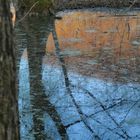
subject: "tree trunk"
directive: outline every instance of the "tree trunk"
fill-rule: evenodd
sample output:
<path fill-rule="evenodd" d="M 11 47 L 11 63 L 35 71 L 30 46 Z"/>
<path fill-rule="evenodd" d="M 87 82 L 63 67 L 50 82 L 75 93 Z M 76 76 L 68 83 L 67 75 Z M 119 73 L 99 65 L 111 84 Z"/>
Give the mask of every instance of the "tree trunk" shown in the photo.
<path fill-rule="evenodd" d="M 10 0 L 0 0 L 0 140 L 17 140 L 19 139 L 18 124 L 18 115 L 16 87 L 16 80 L 15 73 L 16 75 L 15 58 L 14 50 L 13 35 L 13 30 L 10 12 L 9 1 Z"/>

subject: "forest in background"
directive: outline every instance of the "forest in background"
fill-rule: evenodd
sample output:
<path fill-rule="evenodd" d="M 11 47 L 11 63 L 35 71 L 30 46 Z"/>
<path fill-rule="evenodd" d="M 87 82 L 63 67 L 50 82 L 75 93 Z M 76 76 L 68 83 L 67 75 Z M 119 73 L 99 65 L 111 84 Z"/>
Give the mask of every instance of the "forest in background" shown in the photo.
<path fill-rule="evenodd" d="M 140 1 L 136 0 L 29 0 L 24 0 L 20 1 L 18 5 L 19 5 L 21 11 L 28 11 L 33 6 L 32 12 L 44 13 L 48 13 L 48 10 L 51 9 L 59 10 L 66 9 L 73 9 L 89 7 L 89 8 L 98 7 L 116 8 L 131 7 L 129 8 L 135 7 L 139 7 L 140 5 Z"/>

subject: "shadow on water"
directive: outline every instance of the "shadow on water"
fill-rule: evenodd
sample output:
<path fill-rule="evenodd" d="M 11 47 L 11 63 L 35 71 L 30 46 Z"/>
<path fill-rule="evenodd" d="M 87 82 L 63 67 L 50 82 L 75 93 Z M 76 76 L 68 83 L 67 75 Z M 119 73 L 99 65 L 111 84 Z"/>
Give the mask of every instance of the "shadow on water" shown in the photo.
<path fill-rule="evenodd" d="M 140 139 L 140 121 L 139 108 L 140 94 L 139 59 L 140 52 L 139 31 L 140 23 L 139 19 L 140 13 L 135 11 L 121 16 L 106 12 L 87 10 L 80 11 L 69 11 L 57 13 L 63 17 L 62 20 L 55 20 L 52 18 L 30 18 L 17 28 L 17 42 L 18 46 L 17 51 L 18 56 L 17 63 L 19 78 L 19 103 L 20 125 L 21 139 L 54 140 L 68 139 L 73 140 L 104 140 L 111 139 L 118 140 Z"/>

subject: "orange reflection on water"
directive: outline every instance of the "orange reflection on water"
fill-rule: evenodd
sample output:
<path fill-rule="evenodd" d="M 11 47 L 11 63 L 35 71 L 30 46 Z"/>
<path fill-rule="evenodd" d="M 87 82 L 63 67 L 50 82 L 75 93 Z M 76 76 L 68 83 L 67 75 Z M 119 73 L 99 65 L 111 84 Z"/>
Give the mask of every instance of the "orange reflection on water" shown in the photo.
<path fill-rule="evenodd" d="M 140 21 L 139 16 L 140 18 L 140 13 L 131 13 L 131 15 L 115 15 L 103 12 L 82 11 L 77 11 L 75 12 L 70 12 L 63 14 L 62 20 L 57 20 L 55 23 L 55 28 L 58 40 L 62 53 L 65 57 L 66 62 L 68 62 L 75 67 L 79 65 L 78 71 L 83 74 L 89 75 L 91 76 L 93 72 L 93 64 L 94 66 L 94 72 L 98 69 L 97 73 L 101 73 L 105 76 L 106 70 L 111 66 L 116 66 L 120 65 L 121 68 L 130 71 L 135 67 L 136 67 L 136 63 L 140 63 L 138 58 L 140 54 Z M 50 34 L 46 47 L 46 51 L 49 53 L 54 53 L 55 48 L 52 34 Z M 115 73 L 117 74 L 120 68 L 117 67 L 117 72 L 114 67 L 109 74 L 115 75 Z M 101 72 L 101 66 L 104 70 Z"/>
<path fill-rule="evenodd" d="M 101 49 L 105 47 L 109 49 L 110 48 L 112 48 L 115 53 L 123 53 L 125 56 L 133 54 L 133 51 L 129 48 L 133 47 L 132 45 L 136 38 L 136 34 L 140 28 L 139 20 L 139 16 L 115 16 L 100 12 L 91 12 L 85 11 L 87 12 L 71 12 L 64 15 L 62 20 L 56 21 L 55 26 L 56 31 L 58 38 L 59 43 L 62 50 L 67 49 L 77 49 L 81 51 L 90 53 L 95 51 L 99 51 L 99 47 Z M 47 51 L 49 52 L 53 52 L 54 50 L 54 45 L 51 34 L 47 45 Z"/>

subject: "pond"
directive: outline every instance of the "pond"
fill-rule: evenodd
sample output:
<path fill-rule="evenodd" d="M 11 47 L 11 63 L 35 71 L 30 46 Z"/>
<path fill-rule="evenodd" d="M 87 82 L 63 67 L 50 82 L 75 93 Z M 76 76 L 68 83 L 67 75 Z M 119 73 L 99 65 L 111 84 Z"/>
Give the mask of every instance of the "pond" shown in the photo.
<path fill-rule="evenodd" d="M 57 13 L 57 16 L 61 16 L 63 18 L 55 19 L 52 17 L 31 17 L 25 20 L 16 27 L 17 49 L 17 65 L 19 97 L 18 102 L 19 106 L 20 124 L 20 130 L 21 140 L 91 140 L 127 140 L 131 139 L 136 140 L 140 140 L 140 55 L 140 12 L 136 10 L 135 11 L 115 10 L 83 9 L 85 10 L 77 10 L 65 11 Z"/>

